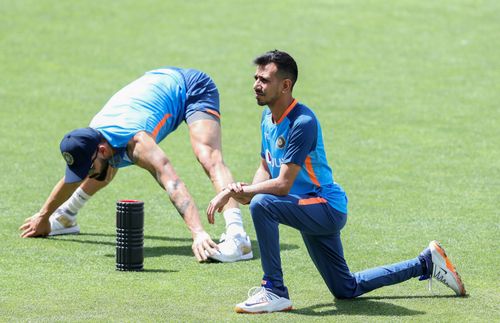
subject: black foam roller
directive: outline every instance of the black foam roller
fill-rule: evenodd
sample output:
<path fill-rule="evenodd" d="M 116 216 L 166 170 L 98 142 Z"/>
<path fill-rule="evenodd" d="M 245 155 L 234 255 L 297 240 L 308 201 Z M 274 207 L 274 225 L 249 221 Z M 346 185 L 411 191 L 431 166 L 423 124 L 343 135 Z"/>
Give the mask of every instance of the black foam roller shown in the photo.
<path fill-rule="evenodd" d="M 117 202 L 116 207 L 116 269 L 122 271 L 143 271 L 144 249 L 143 245 L 144 239 L 143 229 L 144 225 L 144 204 L 142 201 L 134 200 L 122 200 Z"/>

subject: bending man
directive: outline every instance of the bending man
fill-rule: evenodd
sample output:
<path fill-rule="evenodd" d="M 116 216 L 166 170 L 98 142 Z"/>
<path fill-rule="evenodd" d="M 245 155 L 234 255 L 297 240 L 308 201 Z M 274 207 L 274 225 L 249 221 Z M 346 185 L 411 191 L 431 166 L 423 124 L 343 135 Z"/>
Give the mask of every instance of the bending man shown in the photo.
<path fill-rule="evenodd" d="M 191 232 L 193 240 L 192 249 L 198 261 L 206 260 L 207 256 L 220 261 L 229 262 L 252 258 L 250 241 L 244 229 L 238 203 L 232 199 L 224 210 L 226 229 L 218 246 L 213 242 L 202 226 L 197 208 L 185 185 L 178 176 L 169 160 L 158 144 L 184 121 L 188 124 L 192 148 L 197 158 L 218 192 L 234 180 L 222 157 L 219 106 L 219 94 L 216 86 L 209 76 L 198 70 L 166 67 L 148 72 L 116 93 L 93 119 L 88 128 L 80 128 L 66 134 L 60 144 L 61 152 L 67 164 L 65 175 L 56 185 L 38 213 L 27 219 L 20 228 L 24 237 L 80 233 L 76 220 L 76 214 L 91 197 L 111 181 L 119 168 L 134 164 L 149 171 L 159 184 L 166 192 Z"/>

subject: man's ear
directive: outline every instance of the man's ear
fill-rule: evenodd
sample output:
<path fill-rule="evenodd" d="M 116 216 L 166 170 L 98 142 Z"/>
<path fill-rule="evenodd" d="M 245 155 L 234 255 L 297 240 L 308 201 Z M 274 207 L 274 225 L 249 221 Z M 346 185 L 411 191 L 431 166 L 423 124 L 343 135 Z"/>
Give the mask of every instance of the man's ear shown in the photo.
<path fill-rule="evenodd" d="M 98 146 L 98 154 L 100 154 L 102 156 L 107 156 L 108 150 L 108 149 L 104 143 L 100 143 Z"/>
<path fill-rule="evenodd" d="M 292 81 L 289 79 L 284 79 L 282 84 L 283 86 L 282 94 L 283 93 L 291 92 L 292 88 Z"/>

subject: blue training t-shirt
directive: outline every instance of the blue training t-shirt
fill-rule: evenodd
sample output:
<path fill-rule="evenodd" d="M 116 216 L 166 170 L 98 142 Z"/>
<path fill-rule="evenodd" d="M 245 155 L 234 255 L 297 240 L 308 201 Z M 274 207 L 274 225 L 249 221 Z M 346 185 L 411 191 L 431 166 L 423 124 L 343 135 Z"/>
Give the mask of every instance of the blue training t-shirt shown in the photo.
<path fill-rule="evenodd" d="M 281 164 L 293 163 L 302 167 L 290 191 L 294 195 L 307 195 L 298 204 L 324 203 L 328 202 L 334 209 L 347 214 L 347 197 L 341 186 L 334 181 L 332 171 L 327 162 L 320 124 L 313 112 L 306 106 L 294 100 L 284 113 L 280 120 L 274 122 L 269 107 L 263 111 L 261 123 L 262 139 L 261 156 L 266 162 L 273 179 L 279 176 Z"/>
<path fill-rule="evenodd" d="M 133 163 L 126 152 L 127 145 L 134 135 L 141 131 L 145 131 L 151 134 L 157 143 L 158 143 L 177 128 L 190 114 L 196 111 L 209 111 L 218 116 L 219 106 L 219 96 L 216 86 L 208 75 L 198 70 L 173 67 L 165 67 L 147 72 L 141 77 L 126 86 L 113 95 L 97 115 L 92 120 L 89 126 L 99 131 L 108 142 L 115 149 L 115 153 L 109 164 L 114 167 L 124 167 Z"/>

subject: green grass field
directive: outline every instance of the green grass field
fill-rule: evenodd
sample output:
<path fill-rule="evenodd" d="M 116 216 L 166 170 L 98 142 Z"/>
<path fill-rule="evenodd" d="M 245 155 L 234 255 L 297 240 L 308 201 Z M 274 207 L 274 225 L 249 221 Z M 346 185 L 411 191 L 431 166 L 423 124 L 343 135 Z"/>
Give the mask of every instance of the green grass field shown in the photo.
<path fill-rule="evenodd" d="M 108 1 L 0 0 L 0 321 L 313 321 L 434 321 L 439 322 L 500 321 L 499 243 L 500 239 L 500 98 L 500 4 L 496 1 L 346 1 Z M 260 138 L 259 121 L 261 108 L 256 105 L 252 94 L 254 66 L 250 63 L 255 56 L 275 47 L 292 53 L 299 65 L 299 77 L 294 96 L 314 109 L 322 124 L 326 148 L 336 179 L 348 192 L 350 217 L 343 234 L 345 254 L 352 271 L 414 257 L 433 239 L 440 240 L 457 266 L 470 296 L 456 299 L 451 290 L 435 282 L 433 294 L 428 292 L 427 283 L 414 280 L 378 290 L 351 301 L 335 301 L 311 262 L 299 233 L 283 226 L 281 230 L 283 268 L 295 311 L 256 316 L 234 314 L 233 305 L 245 299 L 248 288 L 259 284 L 262 272 L 255 239 L 254 260 L 232 264 L 198 264 L 191 253 L 189 233 L 165 194 L 146 172 L 133 166 L 119 172 L 114 183 L 93 198 L 79 214 L 82 235 L 42 239 L 21 239 L 17 229 L 24 219 L 37 211 L 62 173 L 65 165 L 58 148 L 62 135 L 72 129 L 85 126 L 113 93 L 149 69 L 165 65 L 192 67 L 208 72 L 215 79 L 221 93 L 224 155 L 237 180 L 250 181 L 259 161 Z M 145 200 L 145 272 L 133 273 L 115 272 L 115 201 L 124 197 Z M 203 212 L 214 191 L 191 151 L 186 125 L 161 143 Z M 215 239 L 224 229 L 222 216 L 213 227 L 203 218 L 207 230 Z M 248 208 L 243 207 L 247 230 L 256 239 Z"/>

